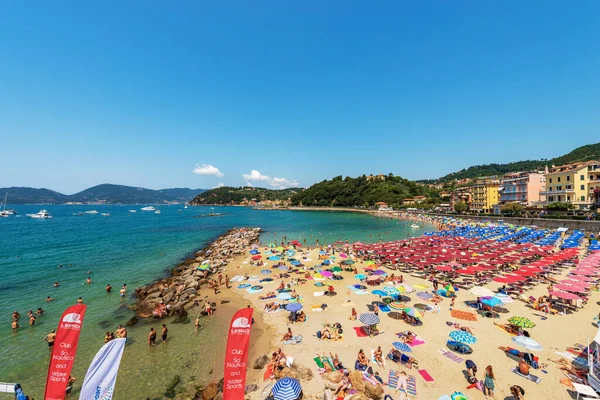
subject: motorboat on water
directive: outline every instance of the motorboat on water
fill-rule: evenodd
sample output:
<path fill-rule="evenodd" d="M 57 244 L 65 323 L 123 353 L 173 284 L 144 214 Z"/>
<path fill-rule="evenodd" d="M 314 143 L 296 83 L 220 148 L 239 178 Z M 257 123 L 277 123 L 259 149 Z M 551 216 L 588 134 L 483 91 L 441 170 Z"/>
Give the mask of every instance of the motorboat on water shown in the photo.
<path fill-rule="evenodd" d="M 130 209 L 129 212 L 131 213 L 135 213 L 136 211 L 137 210 Z"/>
<path fill-rule="evenodd" d="M 142 211 L 154 211 L 156 210 L 155 207 L 151 206 L 149 206 L 141 208 Z"/>
<path fill-rule="evenodd" d="M 161 211 L 160 210 L 156 210 L 155 213 L 156 214 L 161 214 Z"/>
<path fill-rule="evenodd" d="M 86 211 L 84 212 L 85 214 L 94 215 L 98 214 L 98 211 L 94 210 L 89 210 L 91 211 Z"/>
<path fill-rule="evenodd" d="M 101 216 L 110 216 L 110 213 L 101 213 Z"/>
<path fill-rule="evenodd" d="M 186 205 L 185 204 L 184 209 L 187 209 L 189 207 Z"/>
<path fill-rule="evenodd" d="M 83 216 L 86 214 L 83 212 L 76 212 L 78 213 L 73 213 L 73 216 Z"/>
<path fill-rule="evenodd" d="M 52 217 L 46 210 L 42 210 L 35 214 L 26 214 L 28 217 L 36 219 L 51 219 Z"/>

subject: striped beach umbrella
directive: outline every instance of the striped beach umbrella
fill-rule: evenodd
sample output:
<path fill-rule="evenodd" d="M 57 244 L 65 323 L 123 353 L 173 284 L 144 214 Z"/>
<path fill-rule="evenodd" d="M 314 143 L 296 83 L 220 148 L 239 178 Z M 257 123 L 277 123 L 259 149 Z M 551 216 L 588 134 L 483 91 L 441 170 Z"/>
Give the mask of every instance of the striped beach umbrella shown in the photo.
<path fill-rule="evenodd" d="M 395 310 L 402 310 L 406 307 L 404 302 L 392 302 L 388 304 L 388 307 Z"/>
<path fill-rule="evenodd" d="M 393 342 L 392 344 L 394 348 L 398 350 L 403 352 L 408 353 L 412 352 L 412 349 L 407 344 L 400 342 Z"/>
<path fill-rule="evenodd" d="M 380 321 L 379 317 L 373 313 L 364 313 L 359 316 L 360 323 L 361 322 L 366 325 L 374 325 L 379 323 Z"/>
<path fill-rule="evenodd" d="M 413 307 L 409 307 L 404 309 L 405 313 L 410 316 L 415 318 L 419 318 L 423 317 L 423 313 L 417 309 Z"/>
<path fill-rule="evenodd" d="M 299 381 L 296 379 L 288 377 L 284 377 L 276 382 L 271 391 L 275 400 L 296 400 L 300 395 L 302 391 L 302 388 Z"/>
<path fill-rule="evenodd" d="M 459 330 L 454 331 L 450 332 L 449 337 L 453 340 L 459 343 L 469 345 L 473 344 L 477 342 L 477 338 L 469 333 L 465 331 Z"/>
<path fill-rule="evenodd" d="M 526 328 L 532 328 L 536 326 L 536 324 L 532 321 L 527 318 L 519 316 L 512 316 L 508 321 L 509 324 L 519 327 Z"/>

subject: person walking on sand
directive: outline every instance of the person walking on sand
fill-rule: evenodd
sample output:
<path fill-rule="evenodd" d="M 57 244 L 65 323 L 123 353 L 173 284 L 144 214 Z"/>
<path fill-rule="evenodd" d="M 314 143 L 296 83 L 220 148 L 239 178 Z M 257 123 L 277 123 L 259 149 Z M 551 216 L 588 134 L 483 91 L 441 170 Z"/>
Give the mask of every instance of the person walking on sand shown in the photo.
<path fill-rule="evenodd" d="M 483 392 L 485 396 L 486 399 L 491 398 L 489 397 L 494 398 L 495 381 L 495 377 L 493 371 L 492 365 L 488 365 L 485 370 L 485 378 L 483 384 Z"/>
<path fill-rule="evenodd" d="M 148 342 L 149 346 L 156 345 L 156 332 L 152 326 L 150 329 L 150 331 L 148 337 Z"/>
<path fill-rule="evenodd" d="M 49 349 L 52 349 L 56 336 L 55 329 L 53 329 L 49 334 L 44 337 L 44 339 L 48 344 Z"/>
<path fill-rule="evenodd" d="M 225 285 L 228 290 L 230 287 L 229 283 L 230 281 L 229 276 L 227 275 L 225 275 Z"/>
<path fill-rule="evenodd" d="M 167 343 L 168 329 L 165 324 L 162 325 L 161 338 L 163 343 Z"/>
<path fill-rule="evenodd" d="M 200 327 L 200 316 L 198 315 L 195 320 L 194 323 L 196 332 L 197 331 L 198 331 Z"/>

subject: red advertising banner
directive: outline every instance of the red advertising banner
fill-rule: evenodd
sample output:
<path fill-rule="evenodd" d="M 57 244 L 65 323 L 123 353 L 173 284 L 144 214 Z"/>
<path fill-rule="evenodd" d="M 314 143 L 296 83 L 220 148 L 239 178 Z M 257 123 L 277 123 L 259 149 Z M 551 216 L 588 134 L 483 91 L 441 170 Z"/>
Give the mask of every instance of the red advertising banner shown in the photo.
<path fill-rule="evenodd" d="M 225 360 L 223 394 L 223 400 L 238 400 L 244 398 L 248 351 L 250 340 L 253 310 L 252 308 L 245 308 L 238 311 L 233 317 L 229 329 L 227 346 Z"/>
<path fill-rule="evenodd" d="M 66 389 L 70 374 L 74 361 L 84 315 L 87 306 L 83 304 L 80 304 L 69 307 L 63 314 L 59 322 L 53 347 L 48 373 L 44 400 L 63 400 L 66 396 Z"/>

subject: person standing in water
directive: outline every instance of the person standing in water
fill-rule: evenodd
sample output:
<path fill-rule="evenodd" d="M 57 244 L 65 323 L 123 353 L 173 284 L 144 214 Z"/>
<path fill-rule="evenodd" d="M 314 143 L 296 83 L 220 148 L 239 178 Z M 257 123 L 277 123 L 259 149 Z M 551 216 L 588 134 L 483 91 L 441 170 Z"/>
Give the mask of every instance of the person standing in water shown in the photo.
<path fill-rule="evenodd" d="M 55 329 L 54 329 L 43 339 L 48 343 L 48 346 L 51 350 L 53 346 L 56 336 Z"/>
<path fill-rule="evenodd" d="M 126 284 L 123 284 L 122 288 L 120 290 L 120 297 L 125 297 L 127 291 Z"/>
<path fill-rule="evenodd" d="M 112 289 L 112 286 L 109 284 L 107 284 L 106 289 L 105 289 L 107 293 L 111 293 Z"/>
<path fill-rule="evenodd" d="M 198 315 L 195 320 L 194 322 L 195 326 L 195 330 L 198 331 L 200 327 L 200 316 Z"/>
<path fill-rule="evenodd" d="M 156 332 L 152 326 L 150 329 L 150 331 L 148 337 L 148 342 L 149 346 L 156 345 Z"/>
<path fill-rule="evenodd" d="M 162 325 L 161 338 L 163 343 L 167 343 L 168 329 L 165 324 Z"/>

